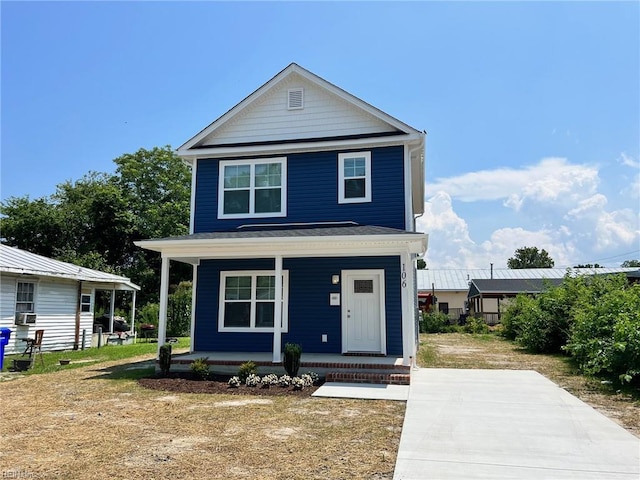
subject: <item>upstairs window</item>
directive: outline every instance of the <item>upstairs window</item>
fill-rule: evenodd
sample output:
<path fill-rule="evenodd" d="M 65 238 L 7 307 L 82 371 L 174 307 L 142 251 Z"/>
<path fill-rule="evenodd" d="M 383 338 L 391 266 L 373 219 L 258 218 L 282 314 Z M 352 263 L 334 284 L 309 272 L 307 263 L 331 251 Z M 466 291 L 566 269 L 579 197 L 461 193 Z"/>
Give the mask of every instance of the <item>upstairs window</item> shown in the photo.
<path fill-rule="evenodd" d="M 276 217 L 281 216 L 286 216 L 286 158 L 281 157 L 269 159 L 233 161 L 221 161 L 220 165 L 218 209 L 218 218 Z"/>
<path fill-rule="evenodd" d="M 356 152 L 350 153 L 339 154 L 338 159 L 339 182 L 338 189 L 338 203 L 352 203 L 371 202 L 371 152 Z"/>

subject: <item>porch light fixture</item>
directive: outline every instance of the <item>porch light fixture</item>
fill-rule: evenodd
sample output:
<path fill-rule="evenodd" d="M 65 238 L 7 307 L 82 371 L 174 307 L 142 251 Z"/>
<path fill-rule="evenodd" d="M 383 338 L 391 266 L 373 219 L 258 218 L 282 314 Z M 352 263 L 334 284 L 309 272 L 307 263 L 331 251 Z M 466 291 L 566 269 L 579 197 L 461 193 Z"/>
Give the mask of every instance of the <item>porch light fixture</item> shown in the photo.
<path fill-rule="evenodd" d="M 338 275 L 332 275 L 332 284 L 335 285 L 339 284 L 340 280 L 340 276 Z"/>

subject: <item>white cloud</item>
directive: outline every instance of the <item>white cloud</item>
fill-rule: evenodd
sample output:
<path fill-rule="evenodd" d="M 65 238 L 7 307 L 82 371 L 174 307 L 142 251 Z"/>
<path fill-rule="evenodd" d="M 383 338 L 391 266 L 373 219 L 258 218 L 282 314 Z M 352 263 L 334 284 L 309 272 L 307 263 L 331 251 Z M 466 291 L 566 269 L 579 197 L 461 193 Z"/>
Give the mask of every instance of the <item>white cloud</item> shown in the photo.
<path fill-rule="evenodd" d="M 439 179 L 433 184 L 426 183 L 427 195 L 432 195 L 439 191 L 445 191 L 453 198 L 465 202 L 502 200 L 504 206 L 519 211 L 525 201 L 544 202 L 572 202 L 594 193 L 599 182 L 598 171 L 594 166 L 570 164 L 565 158 L 550 157 L 542 159 L 539 163 L 521 169 L 503 168 L 473 172 L 455 177 Z"/>
<path fill-rule="evenodd" d="M 640 168 L 640 161 L 635 160 L 634 158 L 628 155 L 624 152 L 622 152 L 618 160 L 622 165 L 638 169 Z"/>
<path fill-rule="evenodd" d="M 484 170 L 446 179 L 440 179 L 433 185 L 427 185 L 427 191 L 431 196 L 425 205 L 425 213 L 418 221 L 418 229 L 431 235 L 426 260 L 429 268 L 487 268 L 491 262 L 497 268 L 505 268 L 507 259 L 513 256 L 515 250 L 524 246 L 534 246 L 548 251 L 559 268 L 579 263 L 594 262 L 606 254 L 624 249 L 637 249 L 640 244 L 640 208 L 612 209 L 605 195 L 598 191 L 599 177 L 597 168 L 585 165 L 574 165 L 561 158 L 547 158 L 534 165 L 519 169 Z M 494 220 L 507 213 L 503 208 L 510 208 L 509 221 L 532 227 L 528 229 L 518 225 L 505 225 L 492 231 L 471 231 L 465 218 L 466 204 L 475 201 L 486 201 L 486 207 L 491 208 Z M 621 159 L 629 166 L 634 163 L 624 154 Z M 456 207 L 454 211 L 455 200 L 462 201 Z"/>

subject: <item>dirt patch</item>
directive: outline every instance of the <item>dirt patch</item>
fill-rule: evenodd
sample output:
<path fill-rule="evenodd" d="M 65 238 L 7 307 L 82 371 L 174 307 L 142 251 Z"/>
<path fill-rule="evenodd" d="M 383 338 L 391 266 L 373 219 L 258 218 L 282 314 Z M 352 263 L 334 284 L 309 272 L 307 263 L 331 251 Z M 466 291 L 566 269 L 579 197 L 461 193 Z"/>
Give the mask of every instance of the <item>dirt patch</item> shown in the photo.
<path fill-rule="evenodd" d="M 309 397 L 319 388 L 320 384 L 305 388 L 301 390 L 290 387 L 273 386 L 267 387 L 250 387 L 243 385 L 236 387 L 230 387 L 228 384 L 229 376 L 213 376 L 206 380 L 199 380 L 195 379 L 189 374 L 173 373 L 166 377 L 157 376 L 139 379 L 138 383 L 142 386 L 149 389 L 178 393 L 211 394 L 238 395 L 271 396 L 288 396 L 301 398 Z"/>

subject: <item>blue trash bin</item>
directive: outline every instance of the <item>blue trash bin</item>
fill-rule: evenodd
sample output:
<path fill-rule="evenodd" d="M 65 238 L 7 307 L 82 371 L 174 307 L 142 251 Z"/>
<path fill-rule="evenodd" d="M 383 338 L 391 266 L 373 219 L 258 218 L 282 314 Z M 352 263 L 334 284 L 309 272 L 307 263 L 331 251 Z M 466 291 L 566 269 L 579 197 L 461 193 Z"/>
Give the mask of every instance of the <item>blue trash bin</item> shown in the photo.
<path fill-rule="evenodd" d="M 5 346 L 8 344 L 11 333 L 11 329 L 2 327 L 4 328 L 0 328 L 0 370 L 2 370 L 4 366 L 4 356 Z"/>

